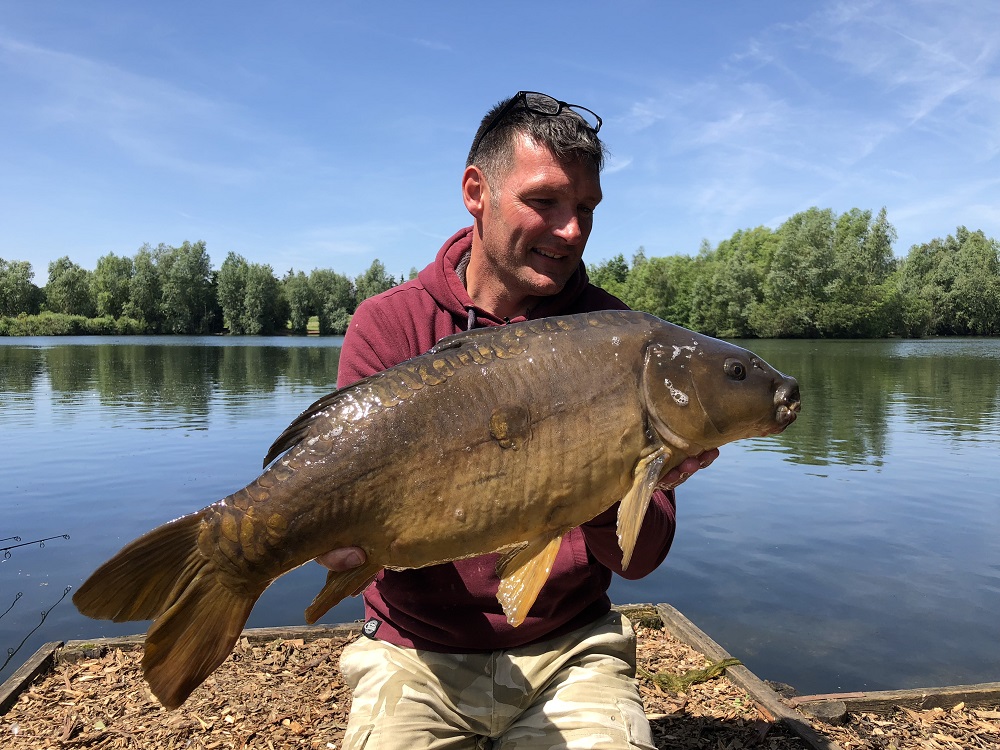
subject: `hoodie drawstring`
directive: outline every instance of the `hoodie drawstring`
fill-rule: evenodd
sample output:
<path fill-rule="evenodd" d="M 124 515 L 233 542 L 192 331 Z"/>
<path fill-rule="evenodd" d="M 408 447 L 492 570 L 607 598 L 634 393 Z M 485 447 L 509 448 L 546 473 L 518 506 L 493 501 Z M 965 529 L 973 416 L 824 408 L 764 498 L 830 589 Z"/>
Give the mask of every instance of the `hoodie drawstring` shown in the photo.
<path fill-rule="evenodd" d="M 471 331 L 475 327 L 477 320 L 477 316 L 474 308 L 472 307 L 467 308 L 468 315 L 467 322 L 467 326 L 466 330 Z"/>

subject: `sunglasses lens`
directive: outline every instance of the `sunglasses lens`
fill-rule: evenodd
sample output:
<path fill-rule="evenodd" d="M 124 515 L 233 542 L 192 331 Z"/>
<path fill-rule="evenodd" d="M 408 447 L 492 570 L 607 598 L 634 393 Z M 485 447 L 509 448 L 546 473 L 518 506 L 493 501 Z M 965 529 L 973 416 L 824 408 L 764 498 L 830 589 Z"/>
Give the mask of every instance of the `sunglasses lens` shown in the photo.
<path fill-rule="evenodd" d="M 560 112 L 561 106 L 560 102 L 552 97 L 544 94 L 532 93 L 528 93 L 525 98 L 529 110 L 545 115 L 554 116 Z"/>
<path fill-rule="evenodd" d="M 568 106 L 572 111 L 583 119 L 590 128 L 596 133 L 600 130 L 601 120 L 592 112 L 584 108 L 573 105 Z"/>

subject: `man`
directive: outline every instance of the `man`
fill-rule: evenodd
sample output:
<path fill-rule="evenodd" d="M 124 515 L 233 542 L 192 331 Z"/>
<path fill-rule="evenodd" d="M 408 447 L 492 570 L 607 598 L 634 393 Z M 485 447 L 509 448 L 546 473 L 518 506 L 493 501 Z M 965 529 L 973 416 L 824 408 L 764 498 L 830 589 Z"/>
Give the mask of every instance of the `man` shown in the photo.
<path fill-rule="evenodd" d="M 616 531 L 616 506 L 565 536 L 551 574 L 524 622 L 517 629 L 508 624 L 497 600 L 496 554 L 410 571 L 383 571 L 365 591 L 366 636 L 344 650 L 340 669 L 354 692 L 345 748 L 453 748 L 652 747 L 650 732 L 635 683 L 635 641 L 628 621 L 611 611 L 607 592 L 613 572 L 635 579 L 651 572 L 664 559 L 675 533 L 673 487 L 719 455 L 715 449 L 667 473 L 653 496 L 628 571 L 622 571 Z M 534 92 L 520 92 L 485 115 L 472 145 L 462 180 L 462 196 L 475 224 L 451 237 L 419 277 L 360 304 L 345 337 L 337 382 L 341 387 L 423 353 L 443 337 L 463 330 L 554 315 L 627 307 L 621 301 L 588 283 L 582 257 L 602 195 L 600 181 L 605 149 L 597 134 L 602 120 L 589 110 Z M 341 571 L 364 562 L 364 550 L 347 547 L 321 556 L 320 563 Z"/>

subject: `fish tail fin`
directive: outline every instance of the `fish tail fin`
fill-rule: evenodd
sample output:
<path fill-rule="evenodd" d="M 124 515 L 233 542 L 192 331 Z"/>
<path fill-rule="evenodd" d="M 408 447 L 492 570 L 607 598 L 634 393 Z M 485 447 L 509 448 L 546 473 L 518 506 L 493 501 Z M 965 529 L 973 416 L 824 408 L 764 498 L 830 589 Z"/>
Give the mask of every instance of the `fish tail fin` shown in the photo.
<path fill-rule="evenodd" d="M 363 591 L 381 570 L 379 565 L 366 564 L 357 568 L 343 572 L 329 571 L 324 586 L 305 611 L 305 619 L 308 624 L 313 624 L 328 611 L 346 597 L 356 595 Z"/>
<path fill-rule="evenodd" d="M 215 563 L 199 551 L 198 538 L 205 510 L 166 523 L 130 543 L 95 571 L 74 595 L 73 600 L 80 612 L 90 617 L 115 621 L 156 620 L 147 633 L 143 663 L 144 674 L 154 694 L 168 708 L 175 708 L 230 654 L 256 600 L 264 589 L 235 591 L 221 583 Z"/>
<path fill-rule="evenodd" d="M 173 606 L 154 622 L 147 634 L 142 662 L 143 673 L 154 695 L 168 708 L 177 708 L 231 653 L 261 591 L 245 594 L 234 591 L 220 583 L 213 570 L 206 575 L 196 577 Z"/>
<path fill-rule="evenodd" d="M 205 510 L 182 517 L 156 528 L 131 542 L 96 570 L 73 595 L 73 602 L 81 613 L 89 617 L 119 622 L 154 619 L 169 609 L 209 562 L 198 550 L 198 537 Z"/>

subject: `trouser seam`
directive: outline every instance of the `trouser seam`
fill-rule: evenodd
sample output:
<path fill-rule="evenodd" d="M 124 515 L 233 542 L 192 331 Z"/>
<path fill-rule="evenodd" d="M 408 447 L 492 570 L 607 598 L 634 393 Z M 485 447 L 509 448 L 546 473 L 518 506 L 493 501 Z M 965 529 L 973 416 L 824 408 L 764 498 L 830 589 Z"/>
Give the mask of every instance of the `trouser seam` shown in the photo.
<path fill-rule="evenodd" d="M 499 652 L 492 651 L 489 663 L 490 673 L 491 707 L 489 733 L 490 738 L 497 736 L 499 730 L 498 726 L 497 705 L 497 681 L 496 676 L 499 657 Z"/>

